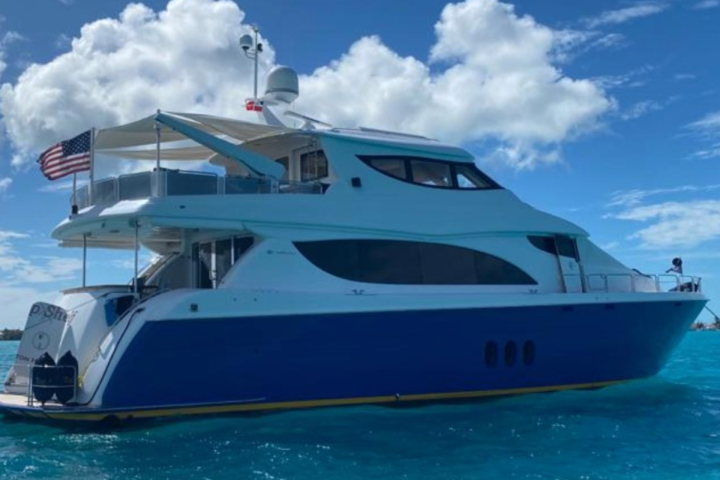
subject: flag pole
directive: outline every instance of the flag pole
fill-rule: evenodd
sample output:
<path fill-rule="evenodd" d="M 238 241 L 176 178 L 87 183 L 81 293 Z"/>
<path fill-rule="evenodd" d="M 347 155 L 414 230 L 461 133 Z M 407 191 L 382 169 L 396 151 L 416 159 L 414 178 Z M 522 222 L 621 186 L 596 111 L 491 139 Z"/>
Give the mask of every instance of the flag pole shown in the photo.
<path fill-rule="evenodd" d="M 156 179 L 156 188 L 153 194 L 157 197 L 165 196 L 166 183 L 166 177 L 161 172 L 161 125 L 156 119 L 154 125 L 156 140 L 156 162 L 154 174 Z M 160 115 L 160 109 L 158 109 L 156 114 Z"/>
<path fill-rule="evenodd" d="M 82 287 L 85 288 L 86 286 L 86 275 L 87 253 L 87 234 L 83 233 L 83 251 L 82 274 Z"/>
<path fill-rule="evenodd" d="M 72 196 L 71 215 L 77 215 L 78 213 L 77 196 L 77 174 L 73 172 L 72 192 Z"/>
<path fill-rule="evenodd" d="M 95 162 L 95 144 L 96 128 L 92 127 L 91 131 L 90 148 L 90 159 L 89 182 L 88 190 L 89 198 L 89 204 L 93 206 L 93 190 Z"/>

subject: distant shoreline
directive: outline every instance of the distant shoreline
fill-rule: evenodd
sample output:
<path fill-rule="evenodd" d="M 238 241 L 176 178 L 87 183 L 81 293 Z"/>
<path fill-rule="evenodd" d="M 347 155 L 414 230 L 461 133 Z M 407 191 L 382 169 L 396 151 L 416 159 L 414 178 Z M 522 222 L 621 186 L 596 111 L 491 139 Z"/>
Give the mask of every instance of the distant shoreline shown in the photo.
<path fill-rule="evenodd" d="M 23 330 L 17 329 L 10 329 L 4 328 L 6 329 L 0 330 L 0 341 L 11 341 L 20 340 L 23 334 Z"/>
<path fill-rule="evenodd" d="M 690 328 L 691 331 L 720 331 L 720 322 L 716 321 L 712 323 L 707 323 L 697 322 L 693 323 Z"/>

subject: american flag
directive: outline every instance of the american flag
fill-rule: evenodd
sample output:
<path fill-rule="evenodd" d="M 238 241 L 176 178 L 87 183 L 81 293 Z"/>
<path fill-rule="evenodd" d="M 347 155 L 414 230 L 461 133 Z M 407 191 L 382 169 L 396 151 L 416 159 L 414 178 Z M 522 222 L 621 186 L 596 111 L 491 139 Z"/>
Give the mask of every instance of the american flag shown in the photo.
<path fill-rule="evenodd" d="M 90 170 L 91 152 L 91 131 L 89 130 L 73 138 L 57 143 L 42 153 L 38 160 L 42 173 L 50 180 L 55 180 L 70 174 Z"/>

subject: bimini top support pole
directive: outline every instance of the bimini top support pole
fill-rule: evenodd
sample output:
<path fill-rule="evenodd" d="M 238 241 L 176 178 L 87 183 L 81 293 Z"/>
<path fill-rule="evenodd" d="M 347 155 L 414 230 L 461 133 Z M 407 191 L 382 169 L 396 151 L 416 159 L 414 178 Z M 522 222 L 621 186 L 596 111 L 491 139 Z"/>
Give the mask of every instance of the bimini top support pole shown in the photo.
<path fill-rule="evenodd" d="M 154 125 L 156 137 L 156 171 L 160 171 L 161 163 L 161 127 L 160 123 L 156 120 Z M 160 114 L 160 110 L 157 110 L 157 114 Z"/>
<path fill-rule="evenodd" d="M 279 163 L 268 157 L 256 153 L 248 149 L 221 139 L 192 126 L 176 118 L 163 113 L 159 113 L 155 117 L 156 121 L 165 125 L 175 131 L 218 153 L 239 163 L 254 175 L 272 177 L 279 180 L 285 172 L 285 167 Z"/>

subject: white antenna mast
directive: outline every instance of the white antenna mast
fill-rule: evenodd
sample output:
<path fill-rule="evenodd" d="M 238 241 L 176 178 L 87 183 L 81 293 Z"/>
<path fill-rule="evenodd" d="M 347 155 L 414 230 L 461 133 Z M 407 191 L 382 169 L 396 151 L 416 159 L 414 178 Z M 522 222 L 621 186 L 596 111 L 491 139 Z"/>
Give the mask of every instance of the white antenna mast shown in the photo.
<path fill-rule="evenodd" d="M 258 36 L 259 28 L 256 24 L 251 26 L 253 31 L 254 37 L 248 34 L 242 35 L 239 40 L 239 43 L 246 56 L 254 61 L 254 83 L 253 100 L 258 101 L 258 57 L 263 51 L 263 45 L 258 42 Z"/>
<path fill-rule="evenodd" d="M 292 118 L 303 120 L 303 129 L 312 129 L 318 126 L 332 127 L 330 125 L 315 119 L 288 111 L 289 106 L 299 95 L 299 82 L 297 73 L 291 68 L 283 66 L 276 66 L 268 74 L 265 93 L 262 98 L 258 98 L 258 57 L 263 51 L 263 45 L 257 41 L 259 29 L 256 25 L 251 25 L 253 35 L 245 34 L 240 37 L 239 44 L 245 55 L 254 61 L 254 84 L 253 97 L 246 100 L 245 106 L 247 111 L 255 111 L 269 125 L 287 127 L 284 122 L 267 107 L 273 106 L 282 109 L 284 114 Z"/>

